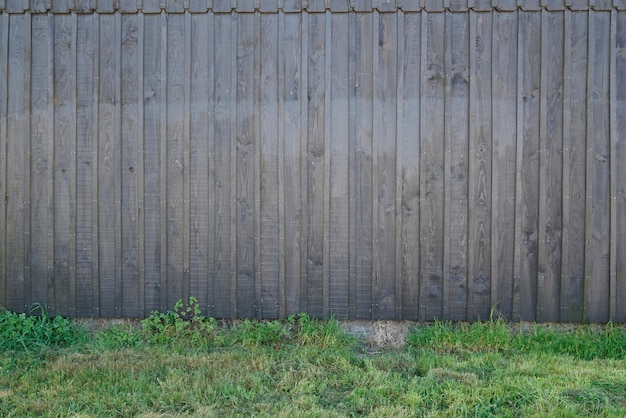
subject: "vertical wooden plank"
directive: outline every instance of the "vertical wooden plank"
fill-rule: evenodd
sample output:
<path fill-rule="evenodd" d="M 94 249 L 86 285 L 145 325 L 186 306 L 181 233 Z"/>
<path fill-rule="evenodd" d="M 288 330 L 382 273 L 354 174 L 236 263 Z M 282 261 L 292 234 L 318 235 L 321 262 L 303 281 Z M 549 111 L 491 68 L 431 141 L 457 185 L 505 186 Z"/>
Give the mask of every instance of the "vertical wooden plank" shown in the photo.
<path fill-rule="evenodd" d="M 49 286 L 53 280 L 52 268 L 53 244 L 53 198 L 52 168 L 53 160 L 53 94 L 53 20 L 51 15 L 39 14 L 32 17 L 32 45 L 33 51 L 32 64 L 31 104 L 31 159 L 30 163 L 31 177 L 31 236 L 38 237 L 31 241 L 30 259 L 31 275 L 31 302 L 43 305 L 53 305 L 54 292 L 49 296 Z"/>
<path fill-rule="evenodd" d="M 30 115 L 31 39 L 30 14 L 12 15 L 8 21 L 10 45 L 8 52 L 7 78 L 8 82 L 6 156 L 6 188 L 5 193 L 6 217 L 5 237 L 6 259 L 5 306 L 8 310 L 23 312 L 28 308 L 26 289 L 30 287 L 28 265 L 28 227 L 30 222 L 27 204 L 29 189 L 29 162 Z"/>
<path fill-rule="evenodd" d="M 355 101 L 356 123 L 356 165 L 355 169 L 356 183 L 355 201 L 356 279 L 356 319 L 372 319 L 372 270 L 373 232 L 372 225 L 373 213 L 372 176 L 373 171 L 372 148 L 373 128 L 372 121 L 373 105 L 372 101 L 373 93 L 373 13 L 358 13 L 356 17 L 356 97 Z"/>
<path fill-rule="evenodd" d="M 184 88 L 183 125 L 183 140 L 182 144 L 183 154 L 183 185 L 182 192 L 183 202 L 182 235 L 182 247 L 183 252 L 182 269 L 183 273 L 182 280 L 182 294 L 183 300 L 189 300 L 190 280 L 190 214 L 190 175 L 191 141 L 190 137 L 191 99 L 191 55 L 192 51 L 191 34 L 191 15 L 187 11 L 184 15 L 184 47 L 183 51 L 184 57 L 184 79 L 183 84 Z"/>
<path fill-rule="evenodd" d="M 97 255 L 98 242 L 97 237 L 97 207 L 96 203 L 97 179 L 97 124 L 98 118 L 97 85 L 99 61 L 98 52 L 98 17 L 94 15 L 78 15 L 77 20 L 76 48 L 77 64 L 77 101 L 76 188 L 76 292 L 77 298 L 76 317 L 89 317 L 96 314 L 97 298 Z"/>
<path fill-rule="evenodd" d="M 321 317 L 324 313 L 324 279 L 323 275 L 324 261 L 323 247 L 324 241 L 324 184 L 325 148 L 325 96 L 326 92 L 325 77 L 326 41 L 325 14 L 307 14 L 308 22 L 308 79 L 307 168 L 307 286 L 307 312 L 312 315 Z"/>
<path fill-rule="evenodd" d="M 564 27 L 565 40 L 564 49 L 564 85 L 563 172 L 563 246 L 562 253 L 561 322 L 579 322 L 583 320 L 584 293 L 585 229 L 585 187 L 586 129 L 587 111 L 586 90 L 587 68 L 587 39 L 588 33 L 587 12 L 571 12 L 566 9 Z"/>
<path fill-rule="evenodd" d="M 189 235 L 190 233 L 189 295 L 196 297 L 202 310 L 206 315 L 209 302 L 209 283 L 210 269 L 209 242 L 212 238 L 209 234 L 210 213 L 209 190 L 209 165 L 210 158 L 209 137 L 211 124 L 209 101 L 212 96 L 211 79 L 212 60 L 209 54 L 213 42 L 213 34 L 209 27 L 213 15 L 205 14 L 191 14 L 191 84 L 190 97 L 191 105 L 190 128 L 190 146 L 191 150 L 189 172 L 190 170 Z"/>
<path fill-rule="evenodd" d="M 397 135 L 396 95 L 397 91 L 397 14 L 388 14 L 375 12 L 374 50 L 374 111 L 373 118 L 374 128 L 373 133 L 374 173 L 374 269 L 375 291 L 373 301 L 375 305 L 374 319 L 394 319 L 396 314 L 396 274 L 395 254 L 396 250 L 396 157 Z"/>
<path fill-rule="evenodd" d="M 185 79 L 186 75 L 185 56 L 185 15 L 169 14 L 167 20 L 167 135 L 167 194 L 167 293 L 166 306 L 172 308 L 177 300 L 183 298 L 184 219 L 184 185 L 185 157 L 184 153 L 185 141 Z"/>
<path fill-rule="evenodd" d="M 541 17 L 539 13 L 520 11 L 518 15 L 518 89 L 517 116 L 516 211 L 516 219 L 514 275 L 513 320 L 535 321 L 536 315 L 538 252 L 539 174 L 539 125 L 540 105 L 539 94 L 541 83 L 540 73 L 541 29 Z"/>
<path fill-rule="evenodd" d="M 160 272 L 159 276 L 160 310 L 164 311 L 173 307 L 168 305 L 168 277 L 169 273 L 168 264 L 168 196 L 167 192 L 168 186 L 168 169 L 169 165 L 168 160 L 168 108 L 167 104 L 168 100 L 168 49 L 170 46 L 168 42 L 168 21 L 166 13 L 161 13 L 160 18 L 160 33 L 159 31 L 160 43 L 159 71 L 160 77 L 159 108 L 160 112 L 159 123 L 160 154 L 159 159 L 159 200 L 160 206 L 159 211 L 160 247 Z"/>
<path fill-rule="evenodd" d="M 236 120 L 237 156 L 236 161 L 237 173 L 235 186 L 237 193 L 237 250 L 237 297 L 238 315 L 242 317 L 253 318 L 259 313 L 260 301 L 255 294 L 255 288 L 257 277 L 255 266 L 255 199 L 259 199 L 255 192 L 255 179 L 261 174 L 255 172 L 257 155 L 256 150 L 258 138 L 255 128 L 255 70 L 260 70 L 260 64 L 254 61 L 257 55 L 258 41 L 257 25 L 260 23 L 254 14 L 237 14 L 237 89 L 236 93 L 237 109 Z"/>
<path fill-rule="evenodd" d="M 402 265 L 402 223 L 403 219 L 402 212 L 403 183 L 402 166 L 403 163 L 401 153 L 403 148 L 404 130 L 404 125 L 402 120 L 404 112 L 404 102 L 403 93 L 405 80 L 403 76 L 403 72 L 405 68 L 405 40 L 406 36 L 405 31 L 405 16 L 403 10 L 397 10 L 398 16 L 396 21 L 397 27 L 397 43 L 396 90 L 395 94 L 396 104 L 396 131 L 395 158 L 395 200 L 394 204 L 395 210 L 395 250 L 394 254 L 395 258 L 395 281 L 394 285 L 395 291 L 395 320 L 403 320 L 403 285 L 405 281 Z"/>
<path fill-rule="evenodd" d="M 141 131 L 143 122 L 139 117 L 140 91 L 140 79 L 144 73 L 140 68 L 140 61 L 139 57 L 143 58 L 143 45 L 139 45 L 141 23 L 136 15 L 122 14 L 121 53 L 121 164 L 121 206 L 122 258 L 122 317 L 135 317 L 139 315 L 139 278 L 141 267 L 139 261 L 139 216 L 141 209 L 140 203 L 143 184 L 139 184 L 140 162 L 140 153 L 143 147 Z"/>
<path fill-rule="evenodd" d="M 230 54 L 231 75 L 230 84 L 230 90 L 232 93 L 230 104 L 230 150 L 231 160 L 229 177 L 234 180 L 229 189 L 230 202 L 229 215 L 229 226 L 231 233 L 230 248 L 229 252 L 230 256 L 230 318 L 234 319 L 238 317 L 237 294 L 237 222 L 236 214 L 237 184 L 236 178 L 237 172 L 237 122 L 236 118 L 237 108 L 237 49 L 231 47 Z M 233 12 L 232 17 L 233 24 L 231 26 L 230 39 L 235 41 L 235 45 L 237 45 L 238 39 L 238 24 L 236 14 Z"/>
<path fill-rule="evenodd" d="M 309 269 L 308 264 L 309 259 L 308 256 L 309 241 L 308 232 L 309 212 L 308 195 L 308 160 L 309 120 L 308 116 L 309 110 L 309 51 L 309 15 L 307 11 L 303 11 L 301 19 L 301 67 L 301 84 L 302 98 L 300 101 L 301 120 L 300 141 L 300 147 L 301 175 L 300 179 L 301 205 L 301 215 L 303 228 L 301 237 L 300 278 L 300 310 L 304 312 L 308 311 L 308 273 Z"/>
<path fill-rule="evenodd" d="M 614 157 L 617 153 L 616 145 L 618 140 L 616 113 L 617 96 L 616 95 L 616 68 L 617 61 L 616 57 L 617 47 L 617 11 L 612 9 L 610 21 L 609 74 L 610 80 L 609 80 L 610 142 L 609 160 L 610 168 L 610 245 L 609 261 L 610 263 L 609 269 L 610 279 L 609 287 L 610 309 L 609 316 L 610 320 L 614 320 L 618 315 L 618 301 L 622 295 L 616 293 L 618 287 L 617 276 L 617 223 L 617 183 L 620 182 L 616 177 L 617 169 L 617 165 Z"/>
<path fill-rule="evenodd" d="M 509 12 L 494 12 L 492 51 L 492 132 L 493 136 L 492 155 L 492 210 L 491 268 L 492 276 L 491 299 L 492 309 L 500 315 L 509 320 L 512 318 L 513 305 L 513 278 L 515 223 L 516 139 L 516 119 L 517 105 L 516 101 L 517 73 L 517 14 Z"/>
<path fill-rule="evenodd" d="M 322 188 L 323 192 L 322 239 L 322 283 L 323 317 L 326 318 L 330 315 L 330 306 L 329 302 L 330 296 L 329 288 L 330 276 L 330 200 L 331 132 L 331 107 L 332 91 L 331 93 L 332 80 L 331 76 L 333 63 L 332 58 L 332 35 L 331 14 L 330 10 L 326 10 L 324 27 L 325 31 L 324 42 L 325 59 L 324 60 L 324 86 L 325 84 L 323 111 L 324 111 L 323 138 L 323 173 Z"/>
<path fill-rule="evenodd" d="M 278 61 L 278 27 L 279 23 L 278 14 L 264 14 L 259 15 L 260 21 L 260 44 L 258 48 L 260 55 L 260 95 L 259 99 L 260 145 L 260 171 L 258 175 L 260 179 L 259 189 L 260 193 L 260 281 L 261 287 L 260 314 L 263 318 L 274 319 L 279 317 L 279 289 L 280 269 L 279 262 L 280 242 L 279 238 L 281 227 L 279 219 L 280 210 L 279 191 L 282 180 L 279 176 L 279 116 L 278 102 L 279 98 Z"/>
<path fill-rule="evenodd" d="M 215 272 L 217 243 L 215 229 L 216 231 L 216 184 L 214 180 L 216 176 L 215 171 L 216 166 L 215 155 L 215 147 L 216 139 L 215 135 L 216 95 L 215 71 L 216 65 L 215 60 L 209 58 L 217 56 L 215 42 L 216 37 L 215 22 L 216 18 L 214 14 L 208 13 L 208 38 L 206 45 L 208 50 L 207 54 L 210 62 L 208 68 L 209 83 L 208 126 L 208 131 L 205 139 L 208 143 L 208 162 L 209 166 L 208 189 L 208 208 L 207 210 L 209 222 L 208 227 L 208 253 L 207 257 L 208 265 L 208 276 L 207 289 L 208 297 L 206 315 L 214 317 L 217 294 L 215 290 L 216 276 Z"/>
<path fill-rule="evenodd" d="M 0 14 L 0 304 L 7 307 L 6 288 L 6 283 L 8 243 L 6 239 L 7 231 L 6 227 L 7 199 L 7 168 L 8 116 L 8 98 L 9 88 L 8 65 L 10 53 L 9 52 L 9 14 L 5 13 Z"/>
<path fill-rule="evenodd" d="M 492 192 L 491 188 L 492 172 L 492 104 L 491 100 L 492 48 L 492 14 L 470 11 L 470 118 L 469 122 L 470 138 L 469 171 L 468 260 L 468 299 L 467 320 L 487 319 L 490 313 L 491 303 L 491 206 Z"/>
<path fill-rule="evenodd" d="M 420 52 L 422 16 L 418 13 L 407 13 L 403 15 L 404 23 L 404 33 L 400 32 L 400 36 L 404 37 L 404 54 L 403 66 L 399 70 L 398 96 L 402 103 L 401 110 L 398 110 L 400 120 L 398 136 L 398 170 L 401 175 L 400 181 L 401 204 L 400 209 L 401 227 L 399 233 L 399 247 L 397 251 L 401 260 L 400 269 L 397 273 L 401 278 L 401 288 L 402 298 L 399 302 L 402 307 L 402 319 L 417 320 L 419 316 L 420 228 L 420 135 L 420 104 L 421 100 L 420 81 Z"/>
<path fill-rule="evenodd" d="M 614 237 L 616 262 L 615 271 L 616 276 L 615 281 L 616 286 L 614 291 L 616 296 L 615 313 L 611 320 L 618 322 L 626 321 L 626 257 L 622 256 L 626 253 L 626 216 L 622 216 L 626 213 L 626 184 L 623 180 L 626 176 L 626 164 L 620 163 L 626 160 L 626 137 L 621 133 L 626 132 L 626 78 L 618 75 L 623 73 L 618 69 L 626 68 L 626 54 L 618 54 L 617 51 L 626 51 L 626 12 L 621 11 L 614 14 L 615 26 L 615 48 L 612 49 L 614 56 L 615 63 L 612 67 L 614 71 L 611 86 L 612 98 L 611 102 L 614 110 L 612 114 L 612 142 L 611 163 L 614 167 L 614 176 L 612 181 L 615 185 L 614 204 L 615 226 L 611 231 Z"/>
<path fill-rule="evenodd" d="M 330 50 L 326 53 L 331 55 L 330 87 L 330 150 L 329 207 L 329 305 L 331 314 L 340 319 L 347 319 L 349 315 L 350 273 L 350 245 L 349 179 L 350 145 L 349 140 L 350 136 L 349 125 L 350 121 L 349 94 L 350 90 L 349 69 L 349 37 L 350 31 L 348 14 L 331 14 L 331 37 Z"/>
<path fill-rule="evenodd" d="M 357 149 L 356 142 L 357 134 L 356 129 L 357 125 L 356 116 L 356 91 L 357 87 L 356 82 L 357 75 L 356 58 L 356 15 L 352 10 L 348 17 L 348 119 L 348 151 L 349 155 L 348 170 L 348 214 L 349 220 L 348 231 L 348 273 L 349 277 L 348 282 L 348 310 L 349 318 L 353 320 L 356 318 L 357 284 L 356 267 L 357 263 L 356 252 L 356 187 L 357 183 L 356 172 L 356 164 L 357 160 L 356 155 Z"/>
<path fill-rule="evenodd" d="M 446 69 L 445 110 L 445 189 L 444 218 L 444 276 L 443 311 L 444 319 L 457 320 L 465 319 L 467 311 L 468 228 L 469 144 L 468 138 L 469 118 L 469 16 L 465 13 L 454 13 L 446 12 L 446 30 L 445 61 Z"/>
<path fill-rule="evenodd" d="M 119 154 L 117 137 L 119 120 L 116 104 L 120 101 L 118 82 L 119 59 L 114 46 L 119 44 L 119 22 L 114 15 L 100 15 L 100 53 L 98 141 L 98 190 L 99 270 L 100 283 L 99 294 L 100 317 L 113 317 L 117 316 L 116 282 L 118 261 L 117 257 L 118 241 L 116 232 L 121 227 L 117 217 L 119 201 L 117 197 L 119 164 L 118 159 Z"/>
<path fill-rule="evenodd" d="M 144 280 L 144 315 L 148 315 L 152 310 L 158 310 L 161 306 L 161 275 L 163 271 L 161 260 L 162 249 L 161 244 L 161 237 L 166 234 L 161 228 L 161 189 L 161 110 L 165 103 L 165 97 L 161 94 L 165 76 L 162 70 L 161 59 L 161 54 L 166 48 L 161 42 L 161 31 L 167 28 L 161 28 L 161 15 L 149 14 L 143 18 L 144 32 L 143 59 L 143 115 L 144 151 L 143 155 L 144 167 L 144 237 L 145 243 L 143 248 L 145 265 Z"/>
<path fill-rule="evenodd" d="M 278 119 L 277 135 L 278 141 L 278 238 L 278 318 L 283 321 L 286 317 L 285 311 L 286 305 L 286 274 L 285 219 L 285 108 L 285 99 L 286 99 L 284 63 L 285 59 L 283 46 L 285 45 L 285 17 L 283 11 L 279 9 L 276 45 L 277 51 L 277 67 Z"/>
<path fill-rule="evenodd" d="M 585 253 L 585 320 L 592 322 L 604 322 L 609 319 L 610 309 L 609 289 L 610 279 L 609 263 L 610 249 L 610 156 L 609 69 L 610 26 L 610 12 L 592 11 L 589 15 L 589 49 L 587 94 L 588 112 L 587 134 L 586 213 L 586 237 L 587 245 Z"/>
<path fill-rule="evenodd" d="M 541 105 L 540 130 L 539 233 L 539 246 L 537 320 L 542 322 L 560 320 L 561 243 L 562 235 L 562 100 L 563 78 L 563 13 L 541 10 L 542 23 L 541 28 L 541 82 L 540 99 Z"/>
<path fill-rule="evenodd" d="M 54 54 L 54 109 L 55 125 L 54 134 L 55 138 L 54 153 L 54 269 L 56 314 L 73 316 L 75 303 L 75 247 L 75 229 L 76 209 L 74 205 L 76 197 L 76 59 L 76 15 L 54 15 L 55 34 Z"/>
<path fill-rule="evenodd" d="M 443 310 L 443 296 L 444 178 L 444 125 L 445 15 L 441 13 L 428 13 L 424 11 L 422 15 L 421 86 L 420 130 L 421 150 L 420 171 L 420 229 L 421 233 L 420 254 L 421 277 L 420 282 L 420 320 L 442 319 Z"/>
<path fill-rule="evenodd" d="M 233 21 L 231 15 L 221 14 L 215 16 L 215 113 L 214 136 L 215 140 L 214 165 L 214 175 L 212 179 L 214 184 L 215 228 L 215 284 L 215 316 L 223 318 L 230 317 L 231 311 L 231 302 L 230 298 L 231 290 L 231 265 L 231 235 L 236 231 L 231 231 L 230 216 L 230 190 L 231 186 L 230 167 L 232 162 L 230 142 L 231 134 L 231 116 L 230 103 L 235 100 L 235 93 L 231 89 L 231 78 L 237 75 L 232 73 L 231 50 L 236 39 L 232 39 L 231 28 Z"/>
<path fill-rule="evenodd" d="M 284 42 L 278 46 L 283 52 L 284 72 L 284 90 L 285 94 L 284 105 L 284 180 L 285 256 L 285 274 L 286 278 L 285 299 L 285 311 L 286 315 L 294 314 L 300 311 L 300 296 L 302 291 L 300 285 L 302 269 L 306 267 L 306 263 L 301 263 L 304 252 L 302 244 L 305 234 L 304 226 L 303 195 L 307 192 L 301 186 L 306 168 L 306 163 L 303 158 L 302 138 L 305 138 L 303 120 L 301 110 L 306 99 L 306 93 L 303 81 L 302 66 L 303 54 L 302 49 L 303 35 L 302 24 L 304 14 L 289 14 L 284 14 Z"/>

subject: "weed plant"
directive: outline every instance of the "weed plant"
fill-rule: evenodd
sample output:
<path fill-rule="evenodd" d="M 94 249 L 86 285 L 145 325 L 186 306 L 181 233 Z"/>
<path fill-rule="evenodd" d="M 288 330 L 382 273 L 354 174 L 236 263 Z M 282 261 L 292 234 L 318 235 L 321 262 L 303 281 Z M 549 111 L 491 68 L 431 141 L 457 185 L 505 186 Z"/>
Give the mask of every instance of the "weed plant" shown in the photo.
<path fill-rule="evenodd" d="M 37 305 L 31 309 L 30 316 L 24 313 L 18 314 L 0 308 L 0 351 L 15 350 L 36 351 L 46 347 L 65 347 L 84 342 L 86 334 L 84 329 L 69 319 L 58 316 L 50 318 L 44 308 Z M 39 310 L 39 314 L 34 314 Z"/>

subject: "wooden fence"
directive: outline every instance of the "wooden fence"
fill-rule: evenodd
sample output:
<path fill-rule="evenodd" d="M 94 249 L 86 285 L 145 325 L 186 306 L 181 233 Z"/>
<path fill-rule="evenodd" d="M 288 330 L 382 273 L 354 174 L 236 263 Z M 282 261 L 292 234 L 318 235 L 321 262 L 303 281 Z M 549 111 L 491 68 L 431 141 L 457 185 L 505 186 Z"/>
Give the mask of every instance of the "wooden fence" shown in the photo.
<path fill-rule="evenodd" d="M 186 0 L 0 0 L 0 198 L 0 306 L 26 312 L 32 304 L 46 305 L 51 313 L 75 317 L 139 317 L 172 307 L 178 299 L 196 295 L 205 315 L 222 317 L 281 318 L 296 312 L 353 319 L 486 320 L 492 311 L 514 321 L 626 321 L 626 1 L 536 0 L 414 0 L 250 1 Z"/>

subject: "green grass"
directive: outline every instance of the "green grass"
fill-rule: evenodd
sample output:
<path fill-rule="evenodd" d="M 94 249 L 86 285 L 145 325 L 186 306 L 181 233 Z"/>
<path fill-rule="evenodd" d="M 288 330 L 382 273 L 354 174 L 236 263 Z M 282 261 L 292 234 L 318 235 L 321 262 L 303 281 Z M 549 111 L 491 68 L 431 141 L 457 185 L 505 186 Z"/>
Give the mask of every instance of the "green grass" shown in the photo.
<path fill-rule="evenodd" d="M 626 329 L 613 323 L 600 327 L 578 326 L 567 332 L 545 326 L 524 327 L 497 321 L 471 324 L 449 323 L 420 324 L 410 334 L 403 349 L 371 349 L 364 342 L 346 334 L 336 320 L 318 321 L 304 314 L 290 317 L 287 321 L 246 321 L 223 323 L 202 316 L 194 299 L 185 304 L 179 303 L 172 312 L 154 313 L 138 326 L 116 326 L 89 334 L 70 320 L 0 312 L 2 339 L 0 350 L 0 416 L 120 416 L 268 416 L 285 417 L 308 416 L 445 416 L 466 417 L 513 416 L 626 416 Z M 53 326 L 54 321 L 62 321 L 64 326 Z"/>

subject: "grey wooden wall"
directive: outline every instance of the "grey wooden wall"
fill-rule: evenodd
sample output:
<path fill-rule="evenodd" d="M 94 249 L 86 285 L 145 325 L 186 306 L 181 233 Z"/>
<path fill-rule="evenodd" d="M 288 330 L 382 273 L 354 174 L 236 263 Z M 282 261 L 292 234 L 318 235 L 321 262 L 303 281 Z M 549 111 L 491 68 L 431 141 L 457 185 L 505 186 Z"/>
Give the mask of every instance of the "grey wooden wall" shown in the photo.
<path fill-rule="evenodd" d="M 0 306 L 24 312 L 34 303 L 47 305 L 50 313 L 78 317 L 139 317 L 172 307 L 178 299 L 196 295 L 206 316 L 280 318 L 299 311 L 340 318 L 485 320 L 492 310 L 514 321 L 626 321 L 626 1 L 480 1 L 275 1 L 0 0 Z"/>

